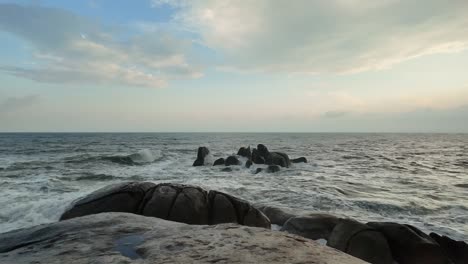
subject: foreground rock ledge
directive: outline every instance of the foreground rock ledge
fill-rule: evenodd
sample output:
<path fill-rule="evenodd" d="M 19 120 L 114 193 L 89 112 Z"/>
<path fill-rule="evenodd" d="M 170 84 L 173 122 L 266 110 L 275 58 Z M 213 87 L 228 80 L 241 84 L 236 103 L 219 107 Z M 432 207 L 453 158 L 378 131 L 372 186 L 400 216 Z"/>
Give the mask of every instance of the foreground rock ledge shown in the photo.
<path fill-rule="evenodd" d="M 365 262 L 331 248 L 319 244 L 313 241 L 293 235 L 261 228 L 242 226 L 235 224 L 226 224 L 210 226 L 200 225 L 190 225 L 168 221 L 152 217 L 147 217 L 125 213 L 102 213 L 68 220 L 0 234 L 0 263 L 10 264 L 17 263 L 160 263 L 287 263 L 357 264 Z"/>

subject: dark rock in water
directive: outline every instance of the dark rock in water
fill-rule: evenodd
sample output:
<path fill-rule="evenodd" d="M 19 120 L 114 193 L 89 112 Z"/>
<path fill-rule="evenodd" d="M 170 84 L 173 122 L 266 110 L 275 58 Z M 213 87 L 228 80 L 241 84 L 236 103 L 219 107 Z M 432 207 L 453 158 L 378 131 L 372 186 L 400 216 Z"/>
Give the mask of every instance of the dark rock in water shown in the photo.
<path fill-rule="evenodd" d="M 225 164 L 225 160 L 224 158 L 220 158 L 216 160 L 215 161 L 213 165 L 214 166 L 220 165 L 224 165 Z"/>
<path fill-rule="evenodd" d="M 226 172 L 231 172 L 234 170 L 230 167 L 226 167 L 226 168 L 221 169 L 221 171 Z"/>
<path fill-rule="evenodd" d="M 298 235 L 311 239 L 315 240 L 320 239 L 324 239 L 328 240 L 330 235 L 335 227 L 338 223 L 340 219 L 334 216 L 326 214 L 309 214 L 311 215 L 293 217 L 286 221 L 281 230 Z"/>
<path fill-rule="evenodd" d="M 267 167 L 267 171 L 268 173 L 272 173 L 279 172 L 280 171 L 280 167 L 276 165 L 270 165 Z"/>
<path fill-rule="evenodd" d="M 260 155 L 260 154 L 257 149 L 254 148 L 252 151 L 252 159 L 253 163 L 258 164 L 265 164 L 265 159 L 261 156 Z"/>
<path fill-rule="evenodd" d="M 464 188 L 468 188 L 468 183 L 464 184 L 455 184 L 456 187 Z"/>
<path fill-rule="evenodd" d="M 203 166 L 205 161 L 206 156 L 209 154 L 209 149 L 206 147 L 199 147 L 198 150 L 197 155 L 197 159 L 194 161 L 193 166 Z"/>
<path fill-rule="evenodd" d="M 156 185 L 152 183 L 142 182 L 144 183 L 128 183 L 112 185 L 94 192 L 77 202 L 61 216 L 61 220 L 77 217 L 105 212 L 126 212 L 191 224 L 196 224 L 203 225 L 225 223 L 219 219 L 232 219 L 231 214 L 236 216 L 234 223 L 260 227 L 270 228 L 270 224 L 268 218 L 260 211 L 245 201 L 227 194 L 215 191 L 208 192 L 199 187 L 175 184 L 164 183 Z M 231 208 L 235 211 L 229 211 L 225 208 Z M 212 204 L 216 201 L 220 204 Z M 230 202 L 229 206 L 226 201 Z"/>
<path fill-rule="evenodd" d="M 245 166 L 246 168 L 250 168 L 253 164 L 254 163 L 250 160 L 247 160 Z"/>
<path fill-rule="evenodd" d="M 233 156 L 229 156 L 225 161 L 225 165 L 228 166 L 235 165 L 239 165 L 241 164 L 237 157 Z"/>
<path fill-rule="evenodd" d="M 254 174 L 257 174 L 263 171 L 263 169 L 261 168 L 257 168 Z"/>
<path fill-rule="evenodd" d="M 441 236 L 435 233 L 430 233 L 429 236 L 437 242 L 440 246 L 448 258 L 455 264 L 464 264 L 468 263 L 468 244 L 463 241 L 456 241 L 446 236 Z"/>
<path fill-rule="evenodd" d="M 378 231 L 371 227 L 350 219 L 341 219 L 336 225 L 328 238 L 327 245 L 334 248 L 371 263 L 392 264 L 393 262 L 392 253 L 390 248 L 384 235 Z M 415 263 L 424 263 L 422 262 L 412 262 Z"/>
<path fill-rule="evenodd" d="M 291 162 L 294 163 L 307 163 L 307 159 L 304 157 L 299 157 L 301 158 L 292 159 Z"/>
<path fill-rule="evenodd" d="M 272 165 L 278 165 L 282 167 L 289 167 L 291 164 L 290 160 L 287 154 L 280 152 L 269 152 L 265 160 L 265 164 Z"/>
<path fill-rule="evenodd" d="M 124 183 L 108 186 L 98 190 L 72 204 L 72 207 L 63 213 L 60 219 L 61 220 L 104 212 L 119 212 L 138 213 L 139 206 L 143 199 L 147 190 L 156 185 L 154 183 L 146 182 L 135 182 L 131 183 Z"/>
<path fill-rule="evenodd" d="M 274 207 L 266 206 L 264 206 L 259 208 L 270 220 L 271 223 L 274 224 L 282 226 L 291 218 L 295 217 L 295 215 L 290 213 L 288 213 L 278 208 Z"/>
<path fill-rule="evenodd" d="M 364 264 L 360 260 L 309 240 L 292 235 L 260 228 L 255 228 L 233 224 L 225 224 L 213 226 L 199 225 L 190 225 L 167 221 L 162 219 L 125 213 L 103 213 L 22 229 L 0 234 L 0 263 L 9 264 L 32 263 L 60 264 L 67 263 L 79 264 L 98 263 L 252 263 L 270 263 L 274 264 L 295 263 L 351 264 Z M 233 210 L 226 197 L 214 195 L 216 202 L 212 203 L 220 210 L 225 207 L 229 213 Z M 234 214 L 220 220 L 222 222 L 234 219 Z"/>
<path fill-rule="evenodd" d="M 269 152 L 268 148 L 264 145 L 262 144 L 258 144 L 257 147 L 258 154 L 265 159 L 266 159 L 267 155 L 268 157 Z"/>
<path fill-rule="evenodd" d="M 399 264 L 413 264 L 417 263 L 432 264 L 441 264 L 450 263 L 448 259 L 443 252 L 441 247 L 430 237 L 417 228 L 412 226 L 389 222 L 371 222 L 366 224 L 376 229 L 382 233 L 386 238 L 391 249 L 393 257 Z"/>
<path fill-rule="evenodd" d="M 246 148 L 245 147 L 241 147 L 238 151 L 237 155 L 244 157 L 248 158 L 246 159 L 251 159 L 251 155 L 252 155 L 251 151 L 250 146 Z"/>

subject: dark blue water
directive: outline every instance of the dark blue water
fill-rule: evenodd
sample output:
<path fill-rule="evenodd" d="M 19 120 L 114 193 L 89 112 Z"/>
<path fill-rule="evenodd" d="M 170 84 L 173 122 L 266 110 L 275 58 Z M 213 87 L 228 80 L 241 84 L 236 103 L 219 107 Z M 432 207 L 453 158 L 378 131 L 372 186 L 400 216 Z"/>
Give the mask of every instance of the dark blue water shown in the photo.
<path fill-rule="evenodd" d="M 427 231 L 434 231 L 449 235 L 454 238 L 466 240 L 468 231 L 468 135 L 464 134 L 293 134 L 163 133 L 59 134 L 47 133 L 43 134 L 0 134 L 0 232 L 57 220 L 65 208 L 71 201 L 108 184 L 130 180 L 187 183 L 228 192 L 253 202 L 310 211 L 328 212 L 339 215 L 353 217 L 363 221 L 386 220 L 411 223 Z M 233 154 L 242 146 L 254 146 L 260 143 L 267 145 L 270 149 L 288 153 L 291 158 L 305 156 L 310 162 L 306 164 L 296 164 L 292 167 L 273 174 L 253 174 L 258 165 L 249 169 L 238 167 L 232 172 L 222 172 L 218 166 L 192 167 L 198 146 L 208 146 L 211 151 L 211 160 Z M 134 153 L 131 164 L 124 162 L 119 158 Z"/>

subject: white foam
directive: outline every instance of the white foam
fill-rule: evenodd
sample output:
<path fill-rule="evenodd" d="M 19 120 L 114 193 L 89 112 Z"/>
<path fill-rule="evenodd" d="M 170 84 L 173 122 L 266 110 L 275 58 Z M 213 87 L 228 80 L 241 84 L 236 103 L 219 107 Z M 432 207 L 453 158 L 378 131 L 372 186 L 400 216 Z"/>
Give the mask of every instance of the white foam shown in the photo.
<path fill-rule="evenodd" d="M 142 149 L 136 153 L 129 155 L 133 162 L 138 163 L 150 163 L 156 160 L 158 156 L 160 156 L 160 153 L 160 152 L 156 154 L 159 154 L 159 155 L 155 155 L 156 153 L 153 153 L 151 150 L 147 149 Z"/>

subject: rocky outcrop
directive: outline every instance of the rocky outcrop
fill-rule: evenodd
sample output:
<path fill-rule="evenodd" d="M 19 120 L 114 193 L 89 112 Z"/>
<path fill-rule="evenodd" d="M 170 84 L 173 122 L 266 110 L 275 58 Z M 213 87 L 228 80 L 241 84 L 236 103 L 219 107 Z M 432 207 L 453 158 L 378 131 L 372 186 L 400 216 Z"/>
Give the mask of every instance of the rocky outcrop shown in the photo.
<path fill-rule="evenodd" d="M 225 164 L 225 160 L 224 158 L 220 158 L 216 160 L 215 161 L 213 165 L 214 166 L 223 165 Z"/>
<path fill-rule="evenodd" d="M 228 166 L 235 165 L 239 165 L 241 164 L 239 160 L 236 156 L 229 156 L 225 161 L 225 165 Z"/>
<path fill-rule="evenodd" d="M 93 263 L 279 263 L 361 264 L 365 262 L 331 248 L 319 244 L 313 241 L 284 233 L 271 231 L 266 229 L 229 224 L 213 226 L 189 225 L 148 217 L 125 213 L 102 213 L 68 220 L 0 234 L 0 263 L 10 264 L 33 263 L 46 263 L 51 264 L 72 263 L 76 264 Z"/>
<path fill-rule="evenodd" d="M 247 160 L 245 164 L 246 169 L 247 168 L 250 168 L 253 164 L 254 163 L 250 160 Z"/>
<path fill-rule="evenodd" d="M 277 165 L 270 165 L 267 167 L 267 171 L 268 173 L 272 173 L 279 172 L 280 171 L 280 167 Z"/>
<path fill-rule="evenodd" d="M 292 164 L 293 163 L 307 163 L 307 159 L 304 157 L 299 157 L 301 158 L 291 159 Z"/>
<path fill-rule="evenodd" d="M 280 152 L 269 152 L 267 156 L 265 158 L 265 164 L 270 165 L 278 165 L 282 167 L 289 167 L 291 164 L 291 162 L 287 154 Z"/>
<path fill-rule="evenodd" d="M 255 148 L 252 151 L 252 162 L 256 164 L 265 164 L 265 159 L 260 155 L 259 151 Z"/>
<path fill-rule="evenodd" d="M 199 147 L 198 150 L 197 155 L 197 159 L 194 161 L 193 166 L 202 166 L 204 165 L 206 156 L 210 153 L 208 148 L 206 147 Z"/>
<path fill-rule="evenodd" d="M 381 264 L 392 264 L 393 260 L 392 253 L 385 237 L 378 231 L 366 225 L 350 219 L 341 219 L 336 225 L 328 238 L 327 245 L 349 254 L 356 257 L 372 263 Z"/>
<path fill-rule="evenodd" d="M 440 246 L 444 252 L 447 257 L 455 264 L 464 264 L 468 263 L 468 244 L 463 241 L 456 241 L 446 236 L 441 236 L 435 233 L 430 233 L 429 236 L 437 242 Z"/>
<path fill-rule="evenodd" d="M 432 238 L 413 226 L 387 222 L 369 222 L 367 225 L 381 232 L 387 240 L 390 247 L 394 259 L 400 264 L 448 264 L 450 263 L 449 259 L 445 255 L 440 246 Z"/>
<path fill-rule="evenodd" d="M 328 240 L 333 230 L 338 223 L 340 219 L 334 216 L 325 214 L 308 214 L 310 215 L 292 217 L 285 222 L 281 230 L 315 240 L 319 239 L 323 239 Z"/>
<path fill-rule="evenodd" d="M 270 223 L 267 217 L 257 209 L 244 200 L 235 197 L 218 191 L 207 191 L 199 187 L 174 184 L 155 184 L 147 182 L 136 183 L 132 182 L 108 186 L 94 192 L 84 198 L 77 201 L 67 210 L 61 216 L 60 220 L 64 220 L 77 217 L 105 212 L 125 212 L 160 218 L 178 222 L 200 225 L 226 223 L 227 219 L 231 222 L 245 225 L 270 228 Z M 215 217 L 218 215 L 235 215 L 236 217 L 223 218 Z"/>
<path fill-rule="evenodd" d="M 243 157 L 248 158 L 246 159 L 251 159 L 252 154 L 251 151 L 250 146 L 246 148 L 244 147 L 242 147 L 238 150 L 237 155 Z"/>

